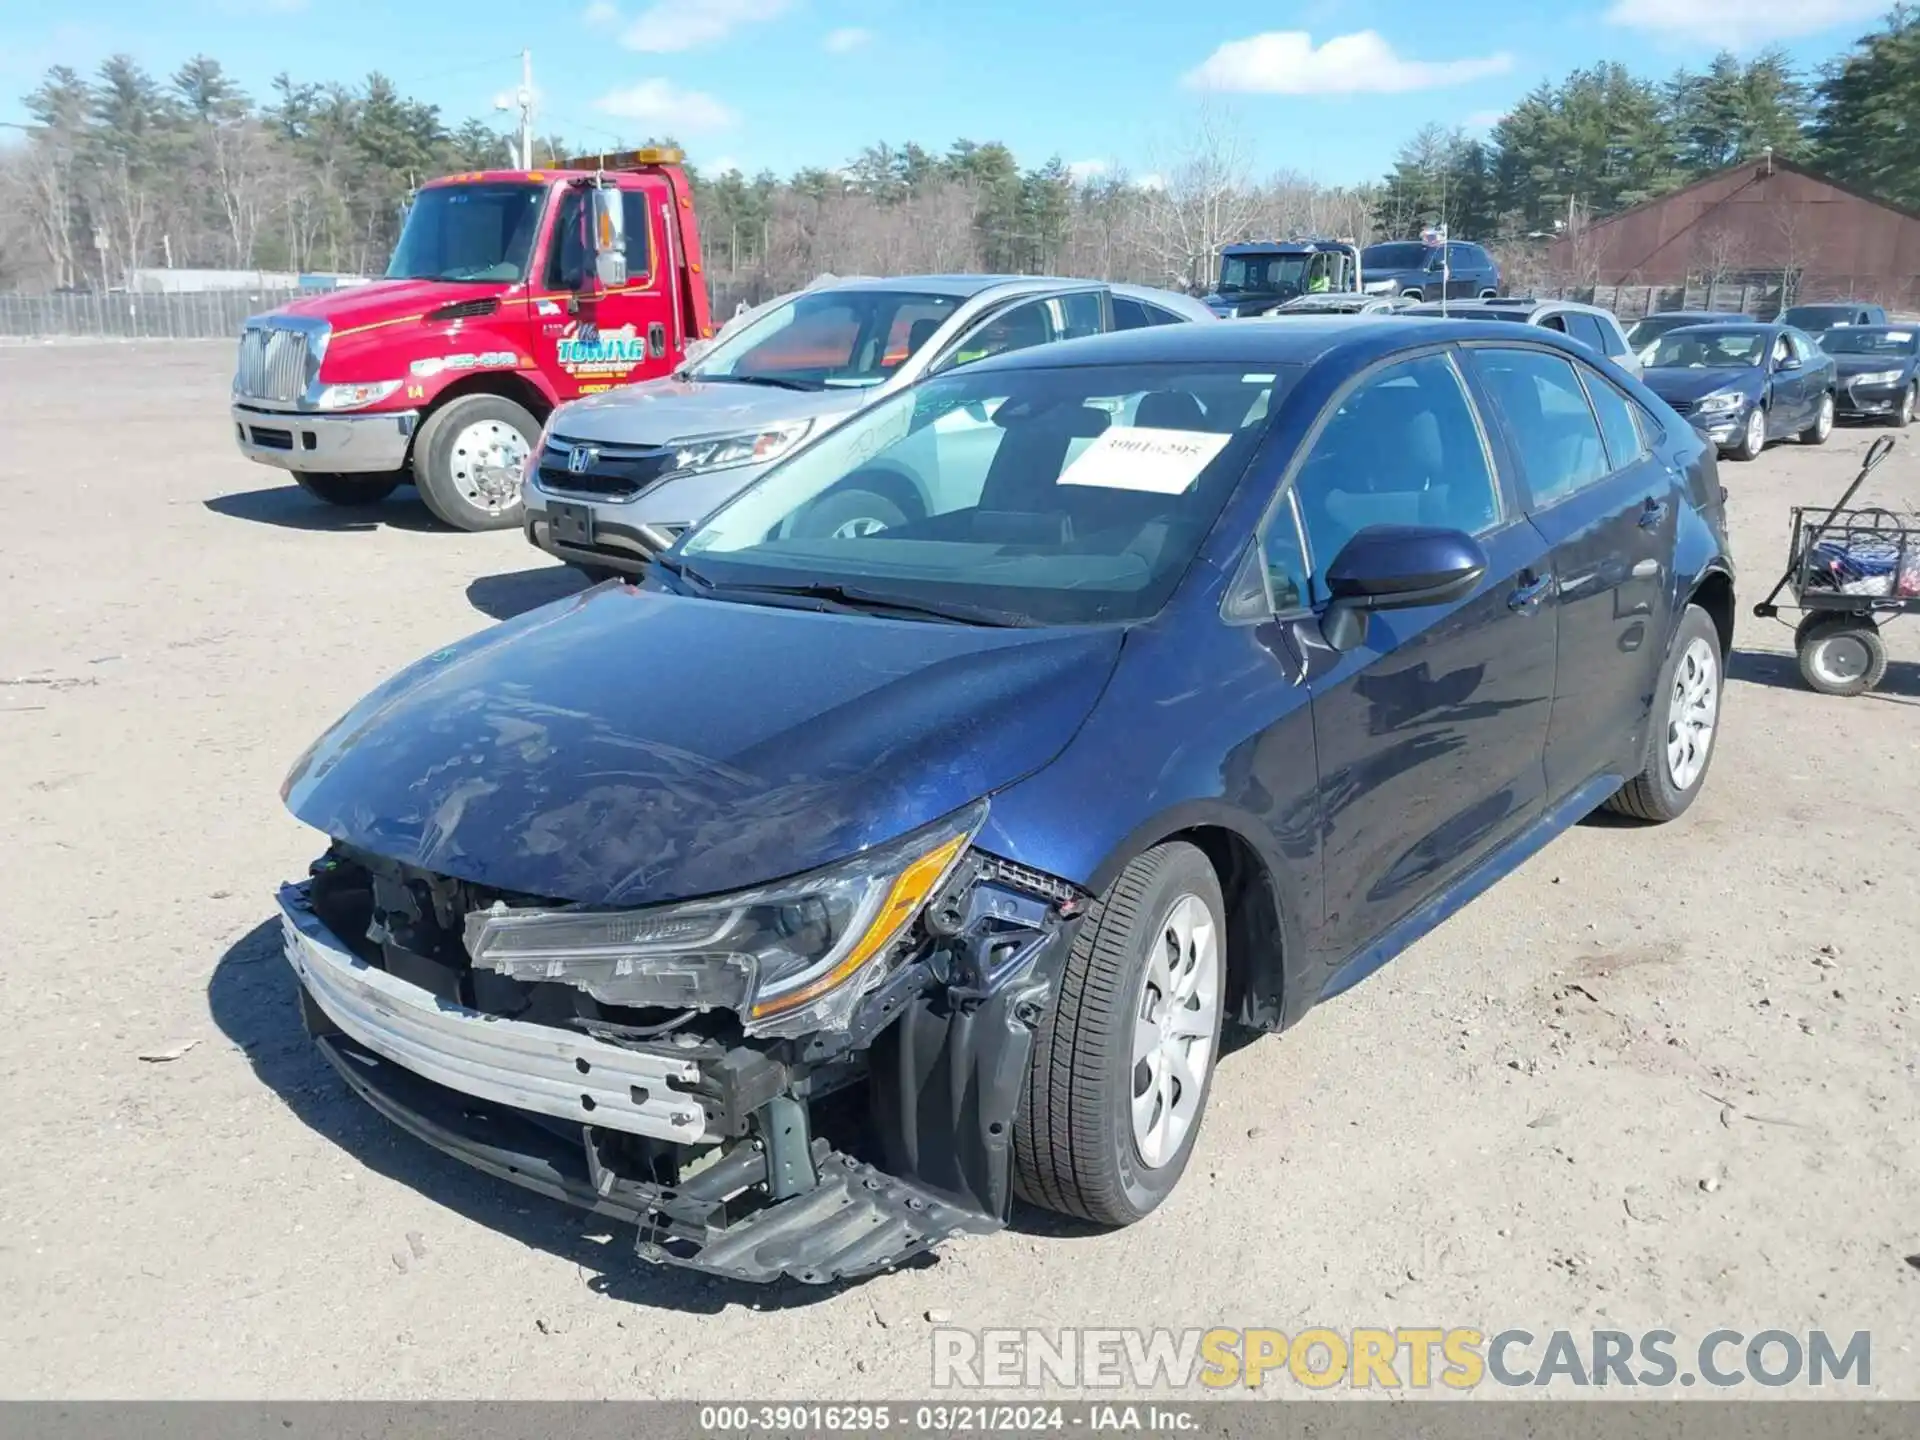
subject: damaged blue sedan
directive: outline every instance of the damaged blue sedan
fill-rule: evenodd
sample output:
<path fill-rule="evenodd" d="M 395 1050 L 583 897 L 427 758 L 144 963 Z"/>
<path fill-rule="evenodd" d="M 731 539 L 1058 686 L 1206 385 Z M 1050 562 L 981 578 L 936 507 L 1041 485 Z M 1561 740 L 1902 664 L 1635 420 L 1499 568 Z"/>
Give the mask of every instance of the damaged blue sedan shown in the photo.
<path fill-rule="evenodd" d="M 955 1234 L 1002 1226 L 1015 1198 L 1112 1226 L 1142 1220 L 1170 1194 L 1194 1151 L 1226 1025 L 1277 1032 L 1370 973 L 1596 806 L 1652 822 L 1678 817 L 1701 791 L 1714 745 L 1735 603 L 1713 448 L 1614 365 L 1553 335 L 1468 323 L 1363 317 L 1261 326 L 1153 328 L 999 356 L 902 390 L 790 457 L 659 555 L 639 584 L 610 583 L 497 626 L 418 662 L 367 697 L 298 759 L 282 797 L 328 844 L 306 878 L 282 890 L 284 936 L 309 1032 L 349 1086 L 405 1130 L 491 1174 L 636 1226 L 641 1256 L 739 1279 L 826 1282 L 889 1268 Z M 925 500 L 897 524 L 848 526 L 837 496 L 878 484 Z"/>

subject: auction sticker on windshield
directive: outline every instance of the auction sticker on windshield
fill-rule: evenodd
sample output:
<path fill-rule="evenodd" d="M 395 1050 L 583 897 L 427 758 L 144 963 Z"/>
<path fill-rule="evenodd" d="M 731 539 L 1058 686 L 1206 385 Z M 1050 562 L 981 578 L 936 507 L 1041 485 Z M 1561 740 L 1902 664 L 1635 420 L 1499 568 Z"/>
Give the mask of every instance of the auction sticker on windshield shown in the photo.
<path fill-rule="evenodd" d="M 1225 446 L 1229 437 L 1224 434 L 1141 427 L 1112 427 L 1103 432 L 1061 475 L 1058 483 L 1173 495 L 1185 493 L 1205 468 Z"/>

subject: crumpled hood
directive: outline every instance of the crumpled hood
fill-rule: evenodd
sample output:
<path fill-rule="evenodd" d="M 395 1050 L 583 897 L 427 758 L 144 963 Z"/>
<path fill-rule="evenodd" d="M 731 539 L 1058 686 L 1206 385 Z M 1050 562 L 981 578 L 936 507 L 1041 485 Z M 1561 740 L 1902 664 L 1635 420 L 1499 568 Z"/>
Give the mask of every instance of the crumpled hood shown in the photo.
<path fill-rule="evenodd" d="M 299 758 L 281 791 L 295 817 L 332 837 L 373 853 L 498 889 L 595 904 L 639 905 L 750 886 L 826 864 L 930 822 L 1043 767 L 1069 742 L 1102 692 L 1121 648 L 1120 631 L 983 628 L 743 605 L 608 584 L 497 626 L 417 662 L 367 696 Z"/>
<path fill-rule="evenodd" d="M 562 406 L 552 422 L 552 436 L 565 440 L 642 445 L 737 432 L 804 419 L 823 422 L 817 430 L 845 418 L 877 397 L 878 387 L 799 391 L 753 384 L 668 378 L 618 388 Z"/>
<path fill-rule="evenodd" d="M 281 307 L 281 313 L 328 320 L 335 333 L 378 322 L 416 319 L 450 304 L 501 296 L 504 287 L 497 282 L 476 283 L 402 279 L 377 281 L 296 299 Z"/>
<path fill-rule="evenodd" d="M 1692 402 L 1719 390 L 1738 390 L 1752 398 L 1757 392 L 1759 371 L 1733 369 L 1650 368 L 1642 374 L 1643 383 L 1656 394 L 1669 402 L 1678 401 Z"/>

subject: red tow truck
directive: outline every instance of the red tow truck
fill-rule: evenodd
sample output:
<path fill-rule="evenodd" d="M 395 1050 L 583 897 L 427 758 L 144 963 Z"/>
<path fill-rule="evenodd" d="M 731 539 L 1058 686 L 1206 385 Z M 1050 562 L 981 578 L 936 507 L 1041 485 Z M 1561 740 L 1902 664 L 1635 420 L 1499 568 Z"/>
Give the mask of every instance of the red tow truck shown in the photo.
<path fill-rule="evenodd" d="M 416 192 L 384 279 L 302 299 L 248 321 L 241 336 L 230 410 L 238 443 L 247 458 L 290 471 L 299 486 L 326 503 L 351 506 L 375 503 L 410 481 L 439 520 L 463 530 L 509 529 L 520 524 L 522 472 L 551 410 L 564 400 L 667 374 L 683 362 L 688 346 L 714 334 L 692 196 L 678 151 L 648 149 L 574 159 L 554 170 L 467 172 L 432 181 Z"/>

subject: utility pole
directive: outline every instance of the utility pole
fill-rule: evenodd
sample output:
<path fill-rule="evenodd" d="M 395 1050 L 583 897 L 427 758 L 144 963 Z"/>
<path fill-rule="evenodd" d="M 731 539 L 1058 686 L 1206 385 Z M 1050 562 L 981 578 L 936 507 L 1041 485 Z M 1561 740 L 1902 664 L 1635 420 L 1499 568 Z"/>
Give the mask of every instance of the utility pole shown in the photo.
<path fill-rule="evenodd" d="M 529 171 L 533 165 L 533 89 L 530 48 L 521 51 L 522 77 L 518 98 L 520 114 L 520 169 Z"/>

